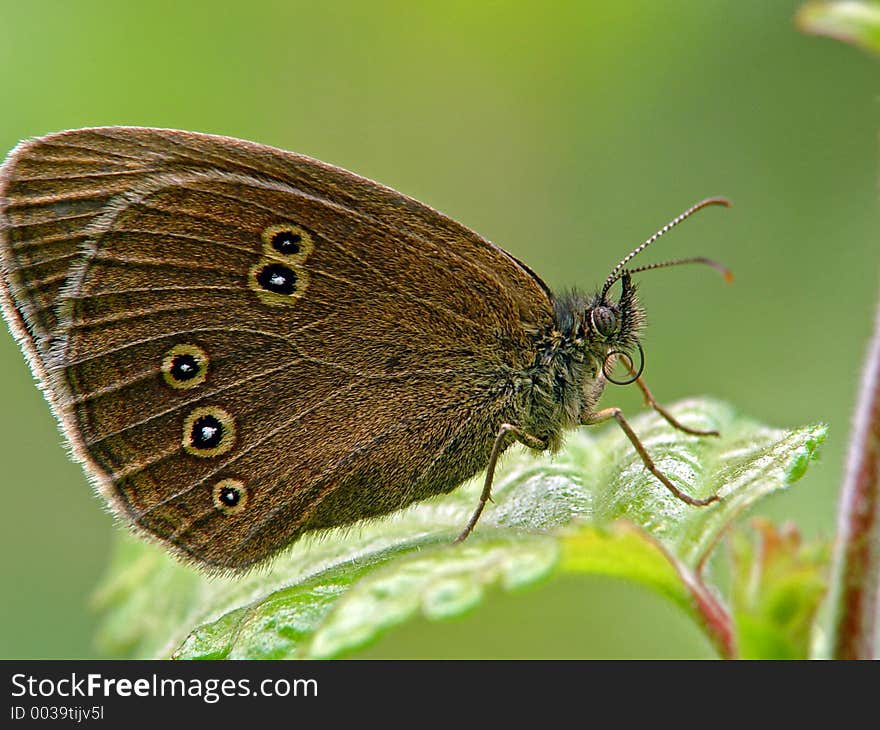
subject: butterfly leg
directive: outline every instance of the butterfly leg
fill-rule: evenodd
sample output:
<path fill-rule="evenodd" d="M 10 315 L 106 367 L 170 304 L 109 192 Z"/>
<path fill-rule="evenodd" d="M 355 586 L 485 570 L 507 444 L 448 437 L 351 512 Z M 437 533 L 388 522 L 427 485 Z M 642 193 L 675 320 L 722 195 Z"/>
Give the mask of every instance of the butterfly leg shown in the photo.
<path fill-rule="evenodd" d="M 641 376 L 634 381 L 643 393 L 646 405 L 654 410 L 668 422 L 673 427 L 688 434 L 698 436 L 711 436 L 720 437 L 718 430 L 704 430 L 691 428 L 681 423 L 665 408 L 656 401 Z"/>
<path fill-rule="evenodd" d="M 620 408 L 612 407 L 601 410 L 590 415 L 585 421 L 585 425 L 593 425 L 607 421 L 611 419 L 615 419 L 630 441 L 640 456 L 645 466 L 674 496 L 688 504 L 695 506 L 705 506 L 721 499 L 717 494 L 703 499 L 699 499 L 692 497 L 675 486 L 656 465 L 642 443 L 625 418 Z"/>
<path fill-rule="evenodd" d="M 694 436 L 721 436 L 717 430 L 705 430 L 695 429 L 687 426 L 678 421 L 669 411 L 655 400 L 652 393 L 641 376 L 638 376 L 634 381 L 642 392 L 645 400 L 645 405 L 653 409 L 670 424 L 674 428 Z M 625 361 L 623 360 L 632 376 L 636 375 L 632 361 L 624 354 Z"/>
<path fill-rule="evenodd" d="M 533 449 L 543 450 L 547 448 L 547 443 L 516 426 L 505 422 L 500 427 L 496 435 L 488 464 L 483 488 L 478 505 L 464 529 L 453 542 L 459 543 L 466 539 L 473 530 L 481 515 L 487 502 L 491 499 L 491 490 L 497 461 L 505 446 L 506 437 L 510 434 L 518 441 Z"/>

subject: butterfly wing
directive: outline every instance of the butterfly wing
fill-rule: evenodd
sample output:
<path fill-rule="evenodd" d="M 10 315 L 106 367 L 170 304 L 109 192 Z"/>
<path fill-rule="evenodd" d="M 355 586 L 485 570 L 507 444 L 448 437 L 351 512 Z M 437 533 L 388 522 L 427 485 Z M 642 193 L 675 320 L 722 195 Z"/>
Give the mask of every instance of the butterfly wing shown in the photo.
<path fill-rule="evenodd" d="M 4 309 L 73 445 L 116 510 L 148 535 L 161 539 L 179 554 L 215 569 L 246 567 L 269 556 L 307 530 L 348 523 L 452 488 L 485 465 L 491 441 L 509 403 L 503 374 L 531 365 L 531 336 L 553 321 L 550 295 L 537 277 L 508 254 L 436 211 L 383 186 L 305 157 L 238 140 L 168 130 L 105 128 L 62 133 L 22 144 L 0 170 Z"/>

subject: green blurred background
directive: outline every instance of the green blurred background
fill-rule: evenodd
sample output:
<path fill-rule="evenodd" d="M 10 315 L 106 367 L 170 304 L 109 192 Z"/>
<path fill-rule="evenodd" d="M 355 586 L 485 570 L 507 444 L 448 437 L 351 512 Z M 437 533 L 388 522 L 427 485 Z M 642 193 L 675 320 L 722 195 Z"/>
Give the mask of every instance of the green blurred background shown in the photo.
<path fill-rule="evenodd" d="M 709 271 L 689 267 L 648 274 L 640 280 L 651 326 L 645 343 L 648 383 L 665 402 L 696 394 L 715 394 L 771 425 L 788 426 L 823 420 L 832 426 L 822 460 L 796 488 L 761 505 L 761 512 L 779 520 L 795 520 L 808 535 L 831 535 L 852 405 L 878 283 L 877 132 L 878 64 L 872 59 L 835 42 L 801 36 L 792 25 L 797 2 L 423 2 L 27 2 L 0 1 L 0 68 L 5 82 L 0 117 L 0 149 L 9 149 L 21 138 L 84 125 L 129 124 L 182 128 L 246 138 L 311 155 L 383 182 L 447 212 L 523 259 L 554 287 L 597 285 L 622 255 L 687 205 L 709 194 L 726 194 L 736 203 L 732 211 L 708 210 L 663 240 L 644 261 L 695 254 L 719 257 L 733 268 L 738 280 L 730 287 Z M 0 553 L 2 560 L 0 657 L 90 657 L 97 618 L 88 604 L 117 530 L 66 453 L 54 422 L 11 336 L 0 332 Z M 415 622 L 388 635 L 362 656 L 711 657 L 713 653 L 699 631 L 664 600 L 628 583 L 566 579 L 520 595 L 495 594 L 486 606 L 463 620 L 441 624 Z M 612 388 L 603 399 L 634 412 L 642 406 L 632 389 Z"/>

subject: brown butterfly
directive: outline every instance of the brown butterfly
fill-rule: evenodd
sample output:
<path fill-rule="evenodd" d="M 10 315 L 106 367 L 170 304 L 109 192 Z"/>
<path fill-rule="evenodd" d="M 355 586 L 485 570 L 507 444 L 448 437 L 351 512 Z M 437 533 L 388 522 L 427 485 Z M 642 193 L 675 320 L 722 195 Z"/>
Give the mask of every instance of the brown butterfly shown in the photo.
<path fill-rule="evenodd" d="M 619 409 L 594 410 L 606 382 L 638 382 L 651 404 L 674 426 L 692 433 L 656 404 L 639 376 L 645 361 L 638 341 L 644 319 L 630 275 L 638 271 L 694 261 L 724 268 L 702 257 L 627 269 L 628 261 L 688 214 L 724 199 L 707 199 L 682 214 L 621 261 L 596 294 L 555 296 L 532 270 L 501 249 L 433 209 L 382 185 L 303 156 L 236 139 L 170 130 L 119 127 L 68 131 L 21 143 L 0 169 L 0 255 L 4 312 L 80 461 L 125 523 L 208 570 L 240 569 L 262 562 L 308 531 L 349 524 L 451 490 L 488 467 L 480 503 L 459 539 L 471 532 L 489 495 L 497 456 L 515 440 L 535 449 L 558 449 L 565 429 L 615 418 L 650 469 L 680 500 L 702 506 L 718 498 L 690 498 L 657 469 Z M 613 381 L 610 368 L 620 359 L 632 372 L 628 381 Z M 616 281 L 622 282 L 619 298 L 609 294 Z M 641 355 L 638 373 L 631 355 Z"/>

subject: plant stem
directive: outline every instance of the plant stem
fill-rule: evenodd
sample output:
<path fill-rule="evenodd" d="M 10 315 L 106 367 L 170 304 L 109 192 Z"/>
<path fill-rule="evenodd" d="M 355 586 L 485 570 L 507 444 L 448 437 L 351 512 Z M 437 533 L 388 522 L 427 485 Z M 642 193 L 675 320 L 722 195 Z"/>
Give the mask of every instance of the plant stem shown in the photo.
<path fill-rule="evenodd" d="M 705 632 L 723 659 L 737 659 L 738 651 L 732 617 L 726 608 L 714 595 L 703 579 L 703 572 L 711 547 L 697 565 L 696 569 L 692 570 L 675 556 L 661 541 L 649 533 L 642 531 L 643 535 L 659 549 L 674 568 L 689 592 L 695 610 Z M 717 541 L 713 541 L 713 546 Z"/>
<path fill-rule="evenodd" d="M 837 659 L 871 659 L 875 657 L 875 642 L 877 630 L 878 592 L 880 588 L 880 308 L 878 308 L 874 331 L 858 395 L 853 431 L 840 500 L 834 578 L 835 592 L 834 631 L 831 644 L 832 656 Z"/>
<path fill-rule="evenodd" d="M 704 629 L 718 651 L 721 657 L 725 659 L 734 659 L 738 658 L 738 652 L 732 620 L 728 611 L 714 596 L 699 574 L 685 569 L 679 569 L 679 574 L 690 592 L 699 616 L 702 621 Z"/>

